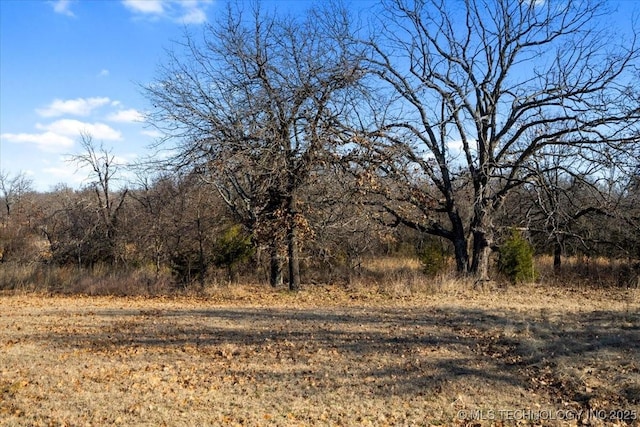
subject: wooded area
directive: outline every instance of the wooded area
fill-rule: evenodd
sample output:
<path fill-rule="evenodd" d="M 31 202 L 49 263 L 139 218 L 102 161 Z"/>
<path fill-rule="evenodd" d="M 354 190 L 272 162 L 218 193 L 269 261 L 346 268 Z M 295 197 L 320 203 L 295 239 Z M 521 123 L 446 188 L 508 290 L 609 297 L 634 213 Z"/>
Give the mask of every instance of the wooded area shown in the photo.
<path fill-rule="evenodd" d="M 34 192 L 27 174 L 1 171 L 0 257 L 4 290 L 28 280 L 54 290 L 64 286 L 49 282 L 51 268 L 101 269 L 136 276 L 136 286 L 151 287 L 163 279 L 175 286 L 204 285 L 218 274 L 233 282 L 239 277 L 295 290 L 305 283 L 347 282 L 361 270 L 362 259 L 383 256 L 408 256 L 422 259 L 426 274 L 437 275 L 449 270 L 481 282 L 497 277 L 496 260 L 507 239 L 523 236 L 538 255 L 550 255 L 558 272 L 565 257 L 604 258 L 619 260 L 618 284 L 627 286 L 637 283 L 640 255 L 640 133 L 639 48 L 634 34 L 620 36 L 607 22 L 607 2 L 569 0 L 562 3 L 514 0 L 441 2 L 437 1 L 384 0 L 366 24 L 338 3 L 314 7 L 301 17 L 229 4 L 226 15 L 197 35 L 186 33 L 164 60 L 155 82 L 141 88 L 152 106 L 147 121 L 164 135 L 157 147 L 167 155 L 127 168 L 128 182 L 108 149 L 87 134 L 79 135 L 82 151 L 70 160 L 92 171 L 92 181 L 80 190 L 59 186 L 46 193 Z"/>

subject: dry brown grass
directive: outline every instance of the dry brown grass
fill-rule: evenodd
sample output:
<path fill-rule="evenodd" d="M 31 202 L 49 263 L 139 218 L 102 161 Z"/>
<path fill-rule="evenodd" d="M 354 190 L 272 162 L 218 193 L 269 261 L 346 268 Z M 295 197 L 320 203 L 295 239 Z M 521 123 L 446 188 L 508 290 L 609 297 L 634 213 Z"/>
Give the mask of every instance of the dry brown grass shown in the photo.
<path fill-rule="evenodd" d="M 584 257 L 577 257 L 563 258 L 561 271 L 554 271 L 552 256 L 539 256 L 536 260 L 541 282 L 558 286 L 565 284 L 575 287 L 595 288 L 640 287 L 640 272 L 633 267 L 637 261 L 599 257 L 592 258 Z"/>
<path fill-rule="evenodd" d="M 175 289 L 170 272 L 166 271 L 157 272 L 151 267 L 141 267 L 134 269 L 125 269 L 104 265 L 98 265 L 92 268 L 78 268 L 74 266 L 59 266 L 40 263 L 29 263 L 23 264 L 10 262 L 3 263 L 0 272 L 0 291 L 25 292 L 37 292 L 61 294 L 79 294 L 95 296 L 100 295 L 136 296 L 166 294 Z"/>
<path fill-rule="evenodd" d="M 145 298 L 42 296 L 31 294 L 0 295 L 0 426 L 65 425 L 173 425 L 178 426 L 229 425 L 578 425 L 578 421 L 515 419 L 576 414 L 590 408 L 595 415 L 609 415 L 612 410 L 628 411 L 626 421 L 590 418 L 591 425 L 639 425 L 633 414 L 640 412 L 640 291 L 633 289 L 601 291 L 592 289 L 532 285 L 477 291 L 463 283 L 441 285 L 436 292 L 419 292 L 420 285 L 399 283 L 383 291 L 362 285 L 309 287 L 296 294 L 257 286 L 220 286 L 199 297 Z"/>

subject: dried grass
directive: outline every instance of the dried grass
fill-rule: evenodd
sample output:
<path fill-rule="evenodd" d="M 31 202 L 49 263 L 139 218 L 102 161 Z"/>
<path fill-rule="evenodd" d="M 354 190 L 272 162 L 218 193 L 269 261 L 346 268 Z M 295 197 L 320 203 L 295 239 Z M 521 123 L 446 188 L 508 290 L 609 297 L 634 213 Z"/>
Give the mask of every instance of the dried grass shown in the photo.
<path fill-rule="evenodd" d="M 170 292 L 174 286 L 169 272 L 156 273 L 153 269 L 148 268 L 126 269 L 120 269 L 112 266 L 98 265 L 92 268 L 79 268 L 71 266 L 57 266 L 40 263 L 21 264 L 15 263 L 5 263 L 0 270 L 0 291 L 49 293 L 56 294 L 105 295 L 133 296 L 138 295 L 156 295 Z"/>
<path fill-rule="evenodd" d="M 528 410 L 533 414 L 576 414 L 583 409 L 629 411 L 625 423 L 611 419 L 581 419 L 582 425 L 638 425 L 631 414 L 640 411 L 640 290 L 612 290 L 524 285 L 479 291 L 465 283 L 448 283 L 436 293 L 417 292 L 425 283 L 399 283 L 384 292 L 366 284 L 311 286 L 298 293 L 256 285 L 222 286 L 207 289 L 203 295 L 166 298 L 13 295 L 0 297 L 0 424 L 8 426 L 67 425 L 433 425 L 484 426 L 495 425 L 578 425 L 578 421 L 509 419 L 510 412 Z M 488 419 L 501 413 L 505 419 Z"/>
<path fill-rule="evenodd" d="M 226 271 L 212 269 L 206 280 L 204 289 L 199 283 L 186 284 L 176 283 L 169 270 L 157 272 L 154 267 L 123 268 L 118 266 L 97 265 L 92 268 L 62 267 L 40 263 L 23 264 L 15 263 L 3 263 L 0 272 L 0 291 L 95 295 L 116 295 L 123 296 L 196 293 L 215 291 L 236 292 L 227 288 L 239 285 L 230 283 Z M 416 295 L 456 294 L 470 290 L 490 291 L 509 286 L 508 282 L 495 273 L 497 281 L 479 284 L 455 274 L 451 264 L 448 271 L 432 277 L 425 275 L 420 261 L 416 258 L 380 257 L 363 260 L 351 274 L 329 274 L 311 275 L 314 284 L 344 285 L 355 293 L 377 293 L 386 298 L 404 298 Z M 566 258 L 560 271 L 554 271 L 551 257 L 543 256 L 536 259 L 539 282 L 546 286 L 562 288 L 566 287 L 590 289 L 599 288 L 607 289 L 615 288 L 640 287 L 640 273 L 623 260 Z M 248 271 L 239 276 L 241 283 L 257 283 L 259 278 L 255 271 Z M 316 280 L 325 275 L 326 281 Z"/>
<path fill-rule="evenodd" d="M 563 258 L 561 267 L 558 271 L 553 268 L 553 258 L 549 256 L 539 256 L 536 260 L 536 266 L 540 275 L 540 282 L 553 286 L 564 286 L 588 288 L 625 288 L 629 287 L 636 288 L 640 285 L 640 271 L 636 270 L 631 260 L 597 257 L 592 258 L 586 257 L 575 257 Z"/>

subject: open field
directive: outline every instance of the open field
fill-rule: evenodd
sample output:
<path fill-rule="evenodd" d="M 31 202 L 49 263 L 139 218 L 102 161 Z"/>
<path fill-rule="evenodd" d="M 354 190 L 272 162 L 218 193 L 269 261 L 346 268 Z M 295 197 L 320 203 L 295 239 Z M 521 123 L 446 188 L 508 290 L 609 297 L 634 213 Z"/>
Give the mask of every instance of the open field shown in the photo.
<path fill-rule="evenodd" d="M 257 425 L 640 425 L 640 289 L 609 290 L 565 289 L 525 285 L 479 292 L 448 289 L 430 294 L 319 286 L 308 288 L 296 294 L 259 287 L 244 286 L 220 288 L 200 297 L 140 298 L 42 296 L 30 294 L 0 296 L 0 425 L 146 425 L 150 426 Z"/>

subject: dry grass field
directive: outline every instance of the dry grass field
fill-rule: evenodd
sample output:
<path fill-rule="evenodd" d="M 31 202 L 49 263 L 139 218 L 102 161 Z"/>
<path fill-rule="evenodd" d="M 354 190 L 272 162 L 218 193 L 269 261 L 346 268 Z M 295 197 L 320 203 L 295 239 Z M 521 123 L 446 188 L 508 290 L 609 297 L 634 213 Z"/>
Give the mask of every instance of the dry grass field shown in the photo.
<path fill-rule="evenodd" d="M 426 290 L 398 283 L 384 287 L 310 286 L 296 294 L 255 286 L 219 287 L 199 296 L 141 298 L 48 296 L 29 293 L 0 296 L 0 426 L 92 426 L 319 425 L 421 425 L 470 426 L 545 425 L 640 425 L 640 289 L 600 290 L 532 285 L 478 291 L 462 286 Z"/>

